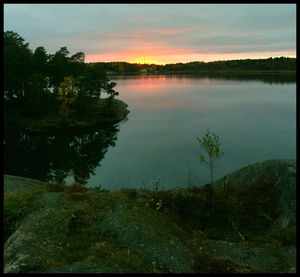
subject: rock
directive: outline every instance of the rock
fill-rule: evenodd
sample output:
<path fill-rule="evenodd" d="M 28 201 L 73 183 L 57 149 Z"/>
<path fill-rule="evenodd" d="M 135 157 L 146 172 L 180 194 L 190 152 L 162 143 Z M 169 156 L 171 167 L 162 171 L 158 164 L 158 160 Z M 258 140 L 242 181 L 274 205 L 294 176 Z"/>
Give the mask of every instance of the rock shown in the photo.
<path fill-rule="evenodd" d="M 22 192 L 34 190 L 39 189 L 46 185 L 47 183 L 34 179 L 22 177 L 13 176 L 9 175 L 4 175 L 4 192 L 5 194 L 15 192 Z"/>
<path fill-rule="evenodd" d="M 215 260 L 220 260 L 219 266 L 228 265 L 228 273 L 231 269 L 237 272 L 294 273 L 296 262 L 296 250 L 294 246 L 284 247 L 279 244 L 267 247 L 256 247 L 223 241 L 199 240 L 192 247 L 188 235 L 164 214 L 146 207 L 143 197 L 130 191 L 124 193 L 97 191 L 93 189 L 88 189 L 79 195 L 65 191 L 57 192 L 45 192 L 46 183 L 31 179 L 12 176 L 4 176 L 4 195 L 11 207 L 8 213 L 14 215 L 15 209 L 11 202 L 19 191 L 21 195 L 34 194 L 27 208 L 27 212 L 18 219 L 18 224 L 8 233 L 4 248 L 4 273 L 139 273 L 143 272 L 178 273 L 191 273 L 195 271 L 193 250 L 209 255 L 212 259 L 207 261 L 213 266 Z M 224 177 L 214 185 L 221 185 L 225 180 L 239 189 L 246 188 L 252 184 L 263 184 L 263 176 L 267 174 L 272 177 L 272 183 L 280 188 L 280 203 L 282 207 L 282 211 L 277 222 L 284 226 L 295 226 L 295 218 L 296 185 L 295 176 L 295 161 L 289 160 L 271 160 L 250 165 Z M 186 196 L 194 192 L 187 190 L 170 191 L 171 195 L 182 194 Z M 23 203 L 27 198 L 21 197 L 19 201 L 21 206 L 19 210 L 23 210 Z M 135 200 L 131 200 L 126 195 L 130 195 Z M 13 223 L 15 220 L 6 220 Z"/>
<path fill-rule="evenodd" d="M 247 267 L 249 267 L 258 272 L 265 273 L 290 273 L 295 272 L 296 264 L 296 248 L 294 247 L 263 248 L 253 247 L 242 245 L 238 243 L 232 243 L 223 241 L 201 240 L 198 245 L 198 250 L 211 256 L 216 259 L 223 260 L 229 260 L 236 264 Z"/>
<path fill-rule="evenodd" d="M 48 273 L 126 273 L 126 271 L 124 271 L 116 267 L 106 266 L 108 265 L 97 264 L 89 262 L 76 262 L 72 264 L 67 266 L 66 266 L 49 270 Z"/>
<path fill-rule="evenodd" d="M 99 199 L 99 207 L 104 206 L 108 208 L 101 208 L 98 213 L 98 220 L 91 222 L 87 222 L 87 229 L 77 229 L 70 231 L 77 217 L 82 221 L 82 209 L 79 201 L 64 192 L 48 192 L 40 194 L 34 202 L 30 213 L 23 218 L 19 228 L 10 235 L 4 246 L 4 273 L 73 273 L 110 273 L 135 272 L 140 269 L 145 271 L 166 272 L 192 272 L 193 256 L 187 245 L 187 235 L 164 215 L 151 209 L 137 207 L 135 201 L 127 199 L 124 195 L 115 196 L 110 192 L 105 193 L 88 190 L 85 199 L 91 199 L 91 205 L 95 204 L 96 195 L 102 195 Z M 71 242 L 72 232 L 82 232 L 86 230 L 91 231 L 92 240 L 87 241 L 86 256 L 89 260 L 70 260 L 70 255 L 66 258 L 67 245 Z M 114 255 L 119 255 L 127 249 L 131 252 L 132 262 L 137 261 L 137 268 L 132 263 L 128 269 L 124 263 L 118 264 L 119 258 L 114 260 L 96 251 L 103 251 L 93 246 L 108 244 Z M 23 184 L 25 180 L 21 177 L 18 181 Z M 30 189 L 35 186 L 26 187 Z M 87 237 L 79 235 L 79 237 Z"/>
<path fill-rule="evenodd" d="M 121 100 L 117 99 L 114 99 L 114 103 L 121 108 L 121 109 L 126 110 L 128 106 L 126 103 Z"/>
<path fill-rule="evenodd" d="M 64 192 L 43 193 L 38 199 L 33 212 L 28 215 L 23 221 L 19 228 L 9 237 L 4 246 L 4 272 L 7 273 L 42 272 L 47 266 L 47 262 L 54 260 L 63 255 L 63 246 L 68 230 L 68 226 L 69 222 L 72 217 L 72 211 L 62 206 L 59 201 Z"/>
<path fill-rule="evenodd" d="M 98 224 L 96 224 L 95 231 L 102 236 L 111 236 L 112 239 L 124 247 L 128 247 L 131 251 L 138 254 L 148 263 L 152 263 L 156 270 L 161 272 L 184 273 L 192 272 L 193 258 L 191 250 L 186 246 L 186 235 L 181 229 L 162 214 L 150 209 L 136 207 L 135 209 L 127 210 L 121 210 L 113 212 L 109 212 L 104 215 L 99 216 Z"/>
<path fill-rule="evenodd" d="M 228 182 L 232 186 L 236 188 L 245 188 L 252 184 L 260 181 L 263 187 L 264 178 L 261 178 L 265 175 L 271 176 L 274 181 L 274 185 L 278 186 L 280 190 L 280 197 L 281 213 L 277 221 L 280 225 L 284 228 L 288 226 L 295 226 L 296 222 L 296 160 L 274 159 L 249 165 L 238 170 L 224 177 L 216 182 L 214 186 L 221 186 L 224 182 Z"/>

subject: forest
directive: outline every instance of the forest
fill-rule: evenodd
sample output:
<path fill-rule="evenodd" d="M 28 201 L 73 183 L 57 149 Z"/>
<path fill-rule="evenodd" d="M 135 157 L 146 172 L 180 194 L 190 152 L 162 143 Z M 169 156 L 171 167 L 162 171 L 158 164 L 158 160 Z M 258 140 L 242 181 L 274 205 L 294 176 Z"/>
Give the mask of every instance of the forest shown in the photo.
<path fill-rule="evenodd" d="M 242 71 L 249 72 L 295 72 L 296 68 L 296 58 L 281 57 L 275 58 L 270 57 L 266 59 L 248 59 L 232 60 L 208 62 L 197 61 L 186 63 L 178 63 L 162 65 L 152 64 L 144 64 L 121 62 L 105 62 L 89 63 L 95 65 L 103 65 L 104 70 L 112 74 L 115 73 L 121 74 L 132 73 L 136 73 L 145 70 L 149 73 L 163 74 L 172 73 L 178 73 L 182 72 L 187 73 L 197 73 L 218 72 L 222 72 L 226 73 L 231 72 L 237 73 Z"/>
<path fill-rule="evenodd" d="M 54 118 L 58 121 L 68 121 L 72 119 L 80 118 L 83 114 L 87 116 L 91 115 L 95 109 L 100 107 L 106 114 L 110 114 L 109 108 L 118 92 L 114 90 L 116 83 L 110 82 L 106 75 L 104 68 L 101 64 L 86 64 L 84 61 L 86 55 L 82 52 L 78 52 L 71 56 L 66 46 L 62 47 L 53 54 L 49 54 L 43 46 L 38 47 L 33 51 L 20 35 L 12 31 L 6 31 L 4 34 L 4 108 L 5 120 L 16 123 L 26 118 L 30 118 L 34 120 L 41 119 Z M 99 100 L 102 92 L 107 93 L 107 101 L 102 101 L 99 105 Z"/>

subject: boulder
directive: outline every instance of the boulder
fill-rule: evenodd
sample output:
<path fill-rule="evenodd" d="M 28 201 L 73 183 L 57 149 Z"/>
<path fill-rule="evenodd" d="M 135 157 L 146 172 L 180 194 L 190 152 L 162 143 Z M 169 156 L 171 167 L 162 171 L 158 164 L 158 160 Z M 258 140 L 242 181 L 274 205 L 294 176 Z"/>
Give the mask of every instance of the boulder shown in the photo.
<path fill-rule="evenodd" d="M 22 192 L 35 190 L 40 189 L 48 183 L 44 182 L 34 179 L 22 177 L 8 175 L 4 175 L 4 194 L 16 192 L 18 193 Z"/>
<path fill-rule="evenodd" d="M 252 247 L 244 245 L 238 243 L 234 243 L 223 241 L 203 240 L 198 243 L 198 250 L 213 257 L 213 258 L 221 260 L 228 260 L 232 262 L 241 266 L 248 267 L 257 272 L 264 273 L 296 273 L 296 247 L 286 247 L 266 248 Z"/>
<path fill-rule="evenodd" d="M 113 267 L 97 263 L 97 264 L 89 262 L 75 262 L 73 264 L 58 268 L 51 269 L 46 273 L 126 273 L 126 271 L 122 271 L 122 270 L 116 267 Z"/>
<path fill-rule="evenodd" d="M 283 228 L 296 225 L 296 160 L 280 159 L 274 159 L 249 165 L 227 175 L 216 182 L 215 181 L 215 186 L 219 186 L 226 182 L 236 188 L 246 188 L 250 185 L 260 182 L 263 187 L 264 183 L 264 179 L 263 176 L 270 176 L 274 182 L 274 186 L 278 187 L 280 191 L 280 201 L 281 213 L 277 220 L 278 224 Z"/>
<path fill-rule="evenodd" d="M 138 254 L 144 259 L 146 263 L 153 265 L 153 270 L 159 272 L 185 273 L 192 272 L 193 260 L 193 256 L 191 251 L 188 247 L 186 234 L 175 224 L 164 215 L 151 209 L 134 207 L 133 209 L 113 211 L 103 214 L 102 212 L 99 216 L 98 222 L 95 226 L 95 231 L 101 236 L 109 236 L 123 247 L 128 247 L 134 253 Z"/>
<path fill-rule="evenodd" d="M 28 215 L 23 221 L 19 228 L 9 237 L 4 246 L 4 272 L 6 273 L 43 272 L 47 265 L 61 257 L 63 257 L 63 247 L 66 236 L 67 235 L 69 222 L 72 217 L 72 210 L 67 208 L 60 204 L 59 201 L 64 192 L 50 192 L 40 195 L 34 206 L 33 212 Z"/>
<path fill-rule="evenodd" d="M 80 201 L 65 192 L 48 192 L 40 194 L 34 202 L 29 214 L 24 217 L 17 230 L 10 235 L 4 246 L 4 273 L 110 273 L 135 272 L 139 268 L 148 272 L 191 272 L 193 264 L 193 255 L 187 244 L 187 235 L 163 214 L 148 208 L 137 207 L 134 201 L 121 196 L 117 197 L 110 193 L 96 192 L 91 190 L 86 192 L 85 200 Z M 78 215 L 79 221 L 86 216 L 81 211 L 96 201 L 87 200 L 98 195 L 102 195 L 98 200 L 106 203 L 107 209 L 101 208 L 95 221 L 84 223 L 83 229 L 72 229 Z M 85 259 L 81 260 L 70 260 L 70 255 L 65 255 L 74 232 L 79 232 L 77 237 L 86 239 Z M 120 258 L 121 253 L 127 253 L 127 248 L 131 259 L 137 261 L 137 268 L 124 264 L 124 258 Z M 102 247 L 94 247 L 94 245 L 109 245 L 112 256 L 103 256 Z M 92 240 L 80 233 L 85 231 L 92 235 Z M 114 256 L 119 257 L 115 261 Z M 102 207 L 101 202 L 98 207 Z"/>

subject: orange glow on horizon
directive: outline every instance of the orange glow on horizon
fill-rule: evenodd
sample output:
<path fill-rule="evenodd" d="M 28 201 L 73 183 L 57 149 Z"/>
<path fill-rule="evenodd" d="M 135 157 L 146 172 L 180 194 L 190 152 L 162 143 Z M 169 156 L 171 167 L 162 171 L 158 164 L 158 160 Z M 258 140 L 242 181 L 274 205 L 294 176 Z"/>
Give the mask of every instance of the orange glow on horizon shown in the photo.
<path fill-rule="evenodd" d="M 225 60 L 248 59 L 263 59 L 273 57 L 287 57 L 296 58 L 296 54 L 294 50 L 290 50 L 273 52 L 260 52 L 238 53 L 199 53 L 190 51 L 183 49 L 155 49 L 151 50 L 147 50 L 119 52 L 114 53 L 94 54 L 87 54 L 84 62 L 123 62 L 143 64 L 154 64 L 161 65 L 179 63 L 185 63 L 199 61 L 205 62 L 209 62 Z"/>
<path fill-rule="evenodd" d="M 135 59 L 129 62 L 132 62 L 130 63 L 146 64 L 153 64 L 164 65 L 165 63 L 160 62 L 157 60 L 151 57 L 139 57 Z"/>

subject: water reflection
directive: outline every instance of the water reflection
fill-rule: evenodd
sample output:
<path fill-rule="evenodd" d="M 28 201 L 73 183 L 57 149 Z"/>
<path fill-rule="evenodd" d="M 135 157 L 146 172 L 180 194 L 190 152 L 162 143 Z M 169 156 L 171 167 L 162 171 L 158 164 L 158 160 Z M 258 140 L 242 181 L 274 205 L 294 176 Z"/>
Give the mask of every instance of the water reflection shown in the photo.
<path fill-rule="evenodd" d="M 295 158 L 296 140 L 296 85 L 287 74 L 279 75 L 274 74 L 252 80 L 250 75 L 240 75 L 241 80 L 231 78 L 227 80 L 225 75 L 221 78 L 194 75 L 142 76 L 127 76 L 111 78 L 115 81 L 122 100 L 128 104 L 130 112 L 128 120 L 124 125 L 100 127 L 89 131 L 83 131 L 79 134 L 72 134 L 65 132 L 49 135 L 36 135 L 5 129 L 4 165 L 5 173 L 50 181 L 60 181 L 68 176 L 91 187 L 101 184 L 102 188 L 113 190 L 122 187 L 139 188 L 144 181 L 159 178 L 164 181 L 162 189 L 169 189 L 178 186 L 186 186 L 187 182 L 186 168 L 188 162 L 193 176 L 198 176 L 197 185 L 205 185 L 209 180 L 209 169 L 199 163 L 198 153 L 199 147 L 196 137 L 201 136 L 209 127 L 221 137 L 222 149 L 225 154 L 215 173 L 217 179 L 248 164 L 275 158 Z M 11 119 L 10 126 L 16 121 Z M 112 148 L 116 142 L 118 134 L 118 143 Z M 67 177 L 66 182 L 72 182 Z M 9 118 L 5 117 L 7 123 Z"/>
<path fill-rule="evenodd" d="M 296 74 L 276 73 L 263 73 L 265 74 L 258 73 L 254 73 L 248 72 L 250 73 L 238 73 L 240 74 L 234 73 L 208 73 L 202 74 L 203 78 L 205 77 L 211 79 L 212 78 L 224 80 L 251 81 L 261 81 L 265 83 L 274 84 L 272 83 L 280 84 L 295 83 L 296 81 Z M 194 76 L 195 78 L 199 78 L 200 77 Z"/>
<path fill-rule="evenodd" d="M 4 174 L 28 177 L 50 182 L 62 182 L 67 176 L 72 176 L 76 182 L 84 183 L 85 185 L 91 174 L 94 174 L 94 170 L 100 163 L 109 147 L 115 145 L 119 129 L 118 125 L 104 125 L 96 128 L 78 132 L 62 131 L 58 133 L 48 134 L 37 134 L 27 133 L 19 129 L 6 126 L 4 134 Z"/>
<path fill-rule="evenodd" d="M 158 75 L 154 75 L 130 76 L 136 79 L 140 78 L 144 82 L 137 82 L 135 86 L 144 89 L 150 89 L 157 88 L 157 86 L 162 86 L 162 84 L 155 83 L 153 80 L 158 79 L 163 80 L 161 79 L 167 80 L 178 79 L 187 77 L 191 79 L 204 79 L 207 81 L 211 81 L 211 79 L 227 80 L 246 81 L 260 81 L 264 83 L 273 84 L 281 84 L 296 83 L 296 73 L 283 73 L 285 72 L 277 73 L 265 73 L 243 72 L 238 73 L 234 72 L 226 72 L 228 73 L 220 72 L 197 72 L 199 73 L 180 74 Z M 130 75 L 124 76 L 118 76 L 117 79 L 129 79 Z M 112 78 L 116 78 L 113 75 Z"/>

